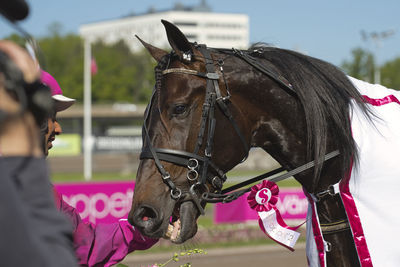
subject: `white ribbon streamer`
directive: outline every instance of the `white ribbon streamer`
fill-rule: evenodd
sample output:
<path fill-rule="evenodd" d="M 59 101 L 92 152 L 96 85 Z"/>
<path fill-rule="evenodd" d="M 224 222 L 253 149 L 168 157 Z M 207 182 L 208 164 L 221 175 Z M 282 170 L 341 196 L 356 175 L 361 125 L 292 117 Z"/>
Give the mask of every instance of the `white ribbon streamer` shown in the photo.
<path fill-rule="evenodd" d="M 282 245 L 293 251 L 296 243 L 300 235 L 301 234 L 284 226 L 283 226 L 278 222 L 277 215 L 275 209 L 272 209 L 269 211 L 258 212 L 258 214 L 263 226 L 262 229 L 270 238 Z"/>

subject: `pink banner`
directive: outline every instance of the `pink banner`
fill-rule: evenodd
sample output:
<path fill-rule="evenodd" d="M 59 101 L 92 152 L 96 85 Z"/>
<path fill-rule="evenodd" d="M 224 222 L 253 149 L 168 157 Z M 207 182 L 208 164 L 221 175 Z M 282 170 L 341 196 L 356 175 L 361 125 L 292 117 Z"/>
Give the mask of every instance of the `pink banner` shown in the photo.
<path fill-rule="evenodd" d="M 121 218 L 126 218 L 130 210 L 133 195 L 134 185 L 133 180 L 128 182 L 106 182 L 74 183 L 56 184 L 55 186 L 59 193 L 63 194 L 63 199 L 69 204 L 77 209 L 84 221 L 88 221 L 92 223 L 110 223 L 118 221 Z"/>
<path fill-rule="evenodd" d="M 72 206 L 76 208 L 84 221 L 88 221 L 92 223 L 110 223 L 118 221 L 121 218 L 127 218 L 131 205 L 133 195 L 134 185 L 134 181 L 122 182 L 94 182 L 72 183 L 56 184 L 55 186 L 59 192 L 63 195 L 63 199 Z M 234 202 L 224 204 L 218 203 L 214 208 L 214 223 L 239 223 L 258 220 L 257 213 L 248 206 L 246 194 Z M 302 220 L 306 217 L 307 209 L 307 200 L 301 188 L 281 188 L 279 194 L 279 198 L 277 206 L 282 216 L 285 220 L 291 219 L 298 220 Z"/>
<path fill-rule="evenodd" d="M 217 203 L 214 210 L 214 221 L 216 224 L 221 223 L 241 223 L 251 221 L 258 221 L 258 215 L 256 211 L 252 210 L 249 206 L 247 199 L 248 194 L 245 194 L 238 199 L 230 203 Z M 307 199 L 304 194 L 301 188 L 281 188 L 279 194 L 279 199 L 276 205 L 280 212 L 284 220 L 303 220 L 306 218 L 308 205 Z"/>

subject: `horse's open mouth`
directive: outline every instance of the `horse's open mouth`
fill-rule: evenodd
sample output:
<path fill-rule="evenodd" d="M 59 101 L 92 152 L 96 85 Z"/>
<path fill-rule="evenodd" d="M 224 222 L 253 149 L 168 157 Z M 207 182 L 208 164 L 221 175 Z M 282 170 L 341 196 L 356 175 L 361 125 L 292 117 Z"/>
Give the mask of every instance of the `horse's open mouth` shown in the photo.
<path fill-rule="evenodd" d="M 172 242 L 178 244 L 182 243 L 194 236 L 197 231 L 197 224 L 196 220 L 198 216 L 198 213 L 192 201 L 187 201 L 182 203 L 178 203 L 175 207 L 170 219 L 170 223 L 168 224 L 168 228 L 163 238 L 168 239 Z"/>
<path fill-rule="evenodd" d="M 171 217 L 170 222 L 168 225 L 168 229 L 163 238 L 168 239 L 175 243 L 180 235 L 181 224 L 180 217 L 180 204 L 177 204 L 174 209 L 173 213 Z"/>

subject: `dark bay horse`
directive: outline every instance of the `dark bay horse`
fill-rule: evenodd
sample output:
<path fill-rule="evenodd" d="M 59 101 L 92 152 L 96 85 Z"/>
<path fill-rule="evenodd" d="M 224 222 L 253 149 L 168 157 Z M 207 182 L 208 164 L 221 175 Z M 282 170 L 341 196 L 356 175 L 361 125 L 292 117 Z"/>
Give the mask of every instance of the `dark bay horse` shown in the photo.
<path fill-rule="evenodd" d="M 188 41 L 179 29 L 169 22 L 162 21 L 166 29 L 168 39 L 173 51 L 169 53 L 140 40 L 158 63 L 155 69 L 156 83 L 152 98 L 146 110 L 143 131 L 143 147 L 131 212 L 128 220 L 149 237 L 158 238 L 172 234 L 167 230 L 174 226 L 171 240 L 175 243 L 182 243 L 194 236 L 197 230 L 197 218 L 202 213 L 207 201 L 207 193 L 220 192 L 226 173 L 246 158 L 251 147 L 261 147 L 289 171 L 310 161 L 315 161 L 315 168 L 296 174 L 295 178 L 310 196 L 314 196 L 323 238 L 326 248 L 326 265 L 331 266 L 360 266 L 351 230 L 348 225 L 346 213 L 340 196 L 331 192 L 332 186 L 348 175 L 352 165 L 359 158 L 357 146 L 352 136 L 349 106 L 354 104 L 369 121 L 373 115 L 363 97 L 344 73 L 329 63 L 292 51 L 264 46 L 253 47 L 247 50 L 209 48 Z M 339 155 L 327 161 L 322 160 L 331 151 L 339 151 Z"/>

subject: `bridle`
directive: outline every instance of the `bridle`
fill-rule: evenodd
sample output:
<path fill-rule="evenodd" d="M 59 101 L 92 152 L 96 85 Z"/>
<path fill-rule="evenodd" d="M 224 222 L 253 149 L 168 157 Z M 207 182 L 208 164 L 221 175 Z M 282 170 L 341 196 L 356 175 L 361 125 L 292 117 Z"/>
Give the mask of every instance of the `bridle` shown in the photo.
<path fill-rule="evenodd" d="M 204 45 L 194 44 L 205 60 L 205 73 L 193 70 L 181 68 L 172 68 L 168 69 L 168 64 L 161 74 L 166 75 L 172 73 L 192 75 L 206 79 L 206 89 L 205 98 L 203 106 L 199 132 L 197 136 L 197 141 L 193 152 L 161 148 L 155 148 L 150 142 L 149 130 L 147 126 L 149 114 L 155 97 L 155 89 L 153 92 L 150 103 L 145 113 L 143 132 L 144 136 L 148 142 L 144 145 L 139 159 L 153 159 L 156 166 L 162 177 L 163 182 L 169 187 L 172 199 L 182 201 L 193 201 L 202 215 L 204 215 L 204 210 L 201 203 L 231 202 L 250 190 L 250 188 L 240 190 L 227 194 L 227 193 L 260 180 L 268 178 L 285 170 L 284 168 L 279 168 L 253 178 L 234 186 L 221 190 L 223 184 L 227 179 L 226 174 L 211 161 L 213 149 L 213 141 L 216 123 L 215 112 L 217 106 L 229 120 L 235 131 L 242 143 L 246 159 L 248 155 L 249 147 L 246 140 L 228 107 L 230 95 L 223 70 L 224 60 L 215 61 L 211 56 L 209 49 Z M 246 52 L 234 49 L 229 50 L 219 49 L 221 52 L 239 57 L 246 62 L 281 85 L 288 93 L 297 97 L 297 95 L 291 84 L 282 76 L 260 64 Z M 187 178 L 191 184 L 188 194 L 183 194 L 181 189 L 177 187 L 172 180 L 170 175 L 165 169 L 160 161 L 165 161 L 188 168 Z M 308 169 L 314 167 L 315 163 L 312 161 L 288 172 L 271 179 L 276 182 L 290 177 Z M 227 91 L 227 96 L 222 96 L 219 86 L 219 82 L 221 75 L 216 72 L 215 65 L 216 61 L 218 65 Z M 323 162 L 339 155 L 339 151 L 334 151 L 324 156 Z M 183 54 L 183 60 L 191 61 L 193 54 L 189 51 Z M 198 154 L 206 137 L 204 156 Z M 216 192 L 208 192 L 207 183 L 211 185 Z M 200 196 L 197 191 L 204 190 Z M 208 131 L 205 138 L 206 124 Z M 215 175 L 210 175 L 210 169 Z M 174 55 L 169 53 L 168 58 Z M 260 52 L 258 49 L 252 52 Z"/>
<path fill-rule="evenodd" d="M 227 179 L 225 173 L 211 161 L 213 150 L 213 140 L 216 123 L 215 112 L 215 107 L 218 106 L 223 112 L 225 116 L 229 119 L 241 141 L 247 158 L 249 148 L 245 139 L 231 113 L 226 103 L 230 99 L 229 90 L 227 96 L 222 96 L 218 83 L 221 76 L 215 70 L 214 61 L 211 57 L 209 50 L 203 45 L 198 45 L 198 49 L 202 54 L 205 60 L 206 73 L 180 68 L 176 68 L 166 69 L 162 71 L 162 75 L 166 75 L 172 73 L 179 73 L 198 76 L 206 79 L 207 83 L 206 88 L 205 98 L 203 106 L 199 132 L 197 136 L 197 141 L 193 153 L 184 151 L 159 148 L 154 148 L 149 142 L 144 148 L 139 159 L 152 158 L 160 173 L 164 182 L 170 189 L 171 197 L 175 200 L 182 198 L 182 193 L 181 189 L 177 188 L 171 179 L 170 175 L 161 164 L 160 160 L 170 162 L 188 168 L 187 178 L 192 184 L 189 190 L 190 199 L 195 203 L 201 214 L 204 214 L 204 210 L 201 205 L 201 201 L 196 191 L 202 189 L 208 190 L 206 183 L 211 184 L 217 191 L 221 190 L 223 184 Z M 149 132 L 147 126 L 148 113 L 151 108 L 149 107 L 145 115 L 144 130 L 147 140 L 149 140 Z M 203 145 L 207 125 L 207 135 L 205 145 L 204 156 L 200 156 L 199 152 Z M 208 177 L 210 167 L 216 175 L 213 177 Z M 223 74 L 223 61 L 219 61 L 220 69 Z M 154 94 L 150 103 L 152 105 Z M 186 57 L 192 57 L 188 53 Z"/>

